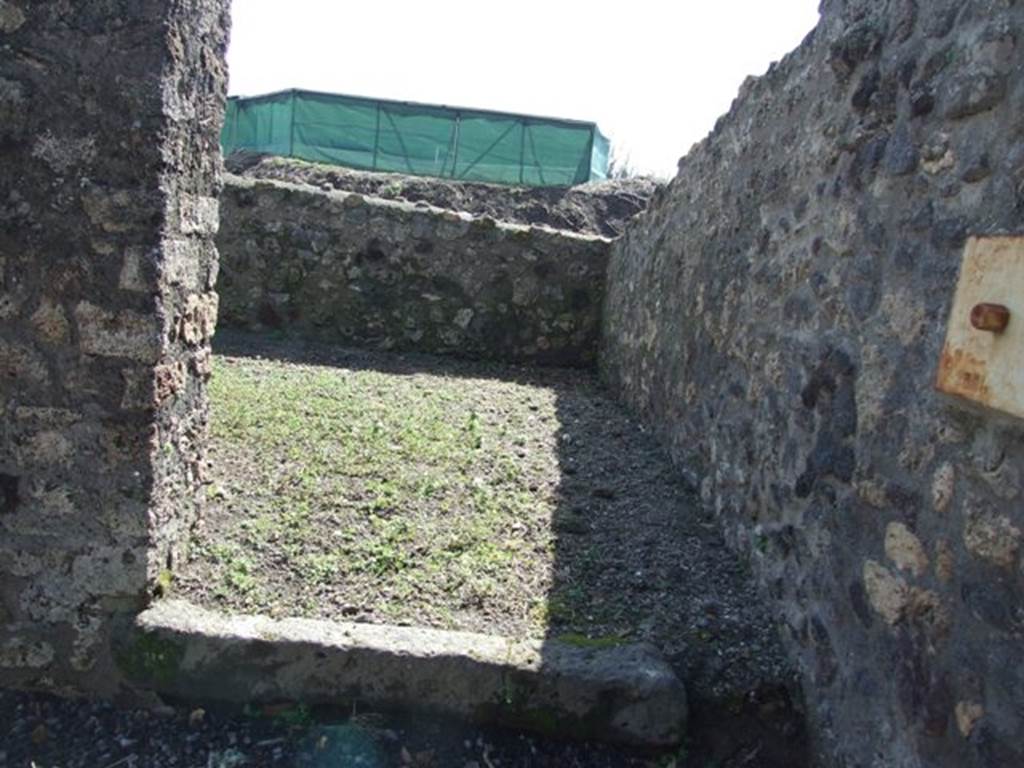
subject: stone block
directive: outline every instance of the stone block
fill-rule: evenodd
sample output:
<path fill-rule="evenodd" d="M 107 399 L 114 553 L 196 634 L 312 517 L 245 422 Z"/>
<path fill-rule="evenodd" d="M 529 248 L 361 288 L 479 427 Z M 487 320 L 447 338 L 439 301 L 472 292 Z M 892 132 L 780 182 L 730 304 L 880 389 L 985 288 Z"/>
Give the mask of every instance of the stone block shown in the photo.
<path fill-rule="evenodd" d="M 5 34 L 11 34 L 19 30 L 26 21 L 26 17 L 24 11 L 16 4 L 7 0 L 0 0 L 0 33 Z"/>
<path fill-rule="evenodd" d="M 161 353 L 161 329 L 156 315 L 147 315 L 131 310 L 108 310 L 84 300 L 75 307 L 74 315 L 82 351 L 87 354 L 132 359 L 148 363 L 155 363 Z"/>
<path fill-rule="evenodd" d="M 55 345 L 65 343 L 69 340 L 69 324 L 67 316 L 63 308 L 48 298 L 44 298 L 31 317 L 31 323 L 39 338 L 46 343 Z"/>
<path fill-rule="evenodd" d="M 908 572 L 917 577 L 921 576 L 927 571 L 929 564 L 929 559 L 920 539 L 909 530 L 904 523 L 894 522 L 887 525 L 884 544 L 887 557 L 894 563 L 899 570 Z"/>
<path fill-rule="evenodd" d="M 1020 529 L 1012 523 L 1009 517 L 984 508 L 971 508 L 968 513 L 963 535 L 966 547 L 972 554 L 1001 568 L 1014 569 L 1020 547 L 1022 534 Z"/>
<path fill-rule="evenodd" d="M 863 570 L 863 577 L 864 587 L 872 607 L 888 624 L 893 625 L 900 621 L 904 616 L 910 601 L 910 590 L 905 580 L 895 575 L 883 566 L 874 561 L 869 560 L 864 563 Z"/>
<path fill-rule="evenodd" d="M 48 667 L 54 661 L 55 653 L 53 647 L 44 641 L 30 641 L 14 638 L 0 645 L 0 667 L 11 669 L 39 669 Z"/>

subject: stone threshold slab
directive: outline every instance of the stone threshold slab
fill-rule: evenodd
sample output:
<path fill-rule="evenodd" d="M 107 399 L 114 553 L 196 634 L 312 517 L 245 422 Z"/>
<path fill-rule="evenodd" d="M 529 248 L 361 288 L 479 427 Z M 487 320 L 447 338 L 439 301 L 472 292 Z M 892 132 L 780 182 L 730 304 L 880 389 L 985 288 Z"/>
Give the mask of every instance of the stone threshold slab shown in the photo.
<path fill-rule="evenodd" d="M 158 602 L 138 616 L 131 631 L 122 634 L 115 645 L 116 658 L 129 679 L 138 686 L 182 699 L 261 703 L 291 701 L 312 704 L 359 704 L 385 709 L 415 709 L 572 738 L 594 739 L 652 748 L 676 746 L 684 737 L 688 706 L 684 686 L 654 647 L 640 642 L 600 648 L 560 640 L 523 640 L 464 632 L 295 618 L 277 620 L 262 616 L 218 614 L 178 599 Z"/>

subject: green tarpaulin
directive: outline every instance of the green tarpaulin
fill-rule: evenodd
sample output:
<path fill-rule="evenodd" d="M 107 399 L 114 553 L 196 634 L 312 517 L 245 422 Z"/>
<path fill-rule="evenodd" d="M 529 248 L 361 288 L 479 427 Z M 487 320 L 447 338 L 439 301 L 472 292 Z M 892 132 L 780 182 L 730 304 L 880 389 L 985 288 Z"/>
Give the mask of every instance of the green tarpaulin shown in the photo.
<path fill-rule="evenodd" d="M 424 175 L 461 180 L 539 186 L 565 186 L 606 178 L 610 144 L 593 123 L 355 97 L 298 90 L 289 90 L 251 98 L 232 97 L 228 101 L 222 144 L 225 155 L 243 149 L 360 169 Z"/>

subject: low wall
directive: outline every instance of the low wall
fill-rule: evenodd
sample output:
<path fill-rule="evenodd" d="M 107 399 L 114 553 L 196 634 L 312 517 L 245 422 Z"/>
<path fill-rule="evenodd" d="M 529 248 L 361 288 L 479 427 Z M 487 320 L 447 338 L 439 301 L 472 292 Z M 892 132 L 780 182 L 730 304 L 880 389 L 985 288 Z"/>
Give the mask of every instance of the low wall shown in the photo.
<path fill-rule="evenodd" d="M 288 334 L 366 347 L 440 353 L 571 366 L 592 365 L 595 360 L 609 242 L 601 238 L 508 224 L 432 208 L 279 182 L 228 177 L 221 199 L 221 229 L 218 238 L 222 269 L 218 282 L 221 326 L 259 330 L 276 329 Z"/>
<path fill-rule="evenodd" d="M 824 766 L 1024 766 L 1024 580 L 1020 552 L 1024 519 L 1024 425 L 941 398 L 933 386 L 966 238 L 1021 230 L 1024 214 L 1024 6 L 1001 0 L 824 0 L 821 24 L 800 48 L 760 79 L 749 81 L 712 135 L 682 160 L 675 181 L 612 247 L 601 365 L 606 379 L 629 404 L 656 425 L 680 467 L 724 525 L 732 545 L 750 560 L 777 607 L 790 647 L 802 664 L 813 730 Z"/>
<path fill-rule="evenodd" d="M 622 234 L 630 219 L 646 208 L 649 201 L 663 184 L 651 178 L 641 177 L 609 180 L 568 187 L 521 187 L 390 173 L 359 171 L 338 166 L 239 151 L 224 158 L 225 167 L 231 173 L 248 178 L 277 180 L 297 184 L 306 184 L 323 189 L 358 193 L 370 197 L 427 205 L 516 224 L 535 226 L 614 238 Z"/>

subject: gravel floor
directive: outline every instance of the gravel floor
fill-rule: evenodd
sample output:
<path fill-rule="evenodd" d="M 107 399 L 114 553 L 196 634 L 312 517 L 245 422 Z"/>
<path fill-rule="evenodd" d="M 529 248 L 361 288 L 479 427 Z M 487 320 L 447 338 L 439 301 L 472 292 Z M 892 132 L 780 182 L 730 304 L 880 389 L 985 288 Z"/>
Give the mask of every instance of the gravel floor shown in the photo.
<path fill-rule="evenodd" d="M 289 706 L 252 709 L 193 703 L 165 707 L 158 713 L 144 709 L 122 709 L 100 701 L 60 699 L 46 694 L 0 690 L 0 768 L 257 768 L 261 766 L 285 768 L 803 768 L 807 765 L 802 733 L 769 732 L 761 722 L 704 711 L 690 723 L 691 736 L 681 748 L 654 755 L 601 744 L 569 742 L 495 728 L 481 728 L 448 719 L 374 712 L 340 713 Z"/>
<path fill-rule="evenodd" d="M 0 691 L 0 768 L 231 768 L 267 766 L 294 768 L 528 768 L 652 768 L 669 765 L 674 756 L 644 756 L 597 744 L 576 744 L 535 738 L 522 734 L 474 727 L 445 720 L 365 713 L 342 718 L 296 708 L 249 712 L 193 706 L 171 708 L 159 715 L 145 710 L 122 710 L 101 702 L 57 699 L 46 695 Z"/>

